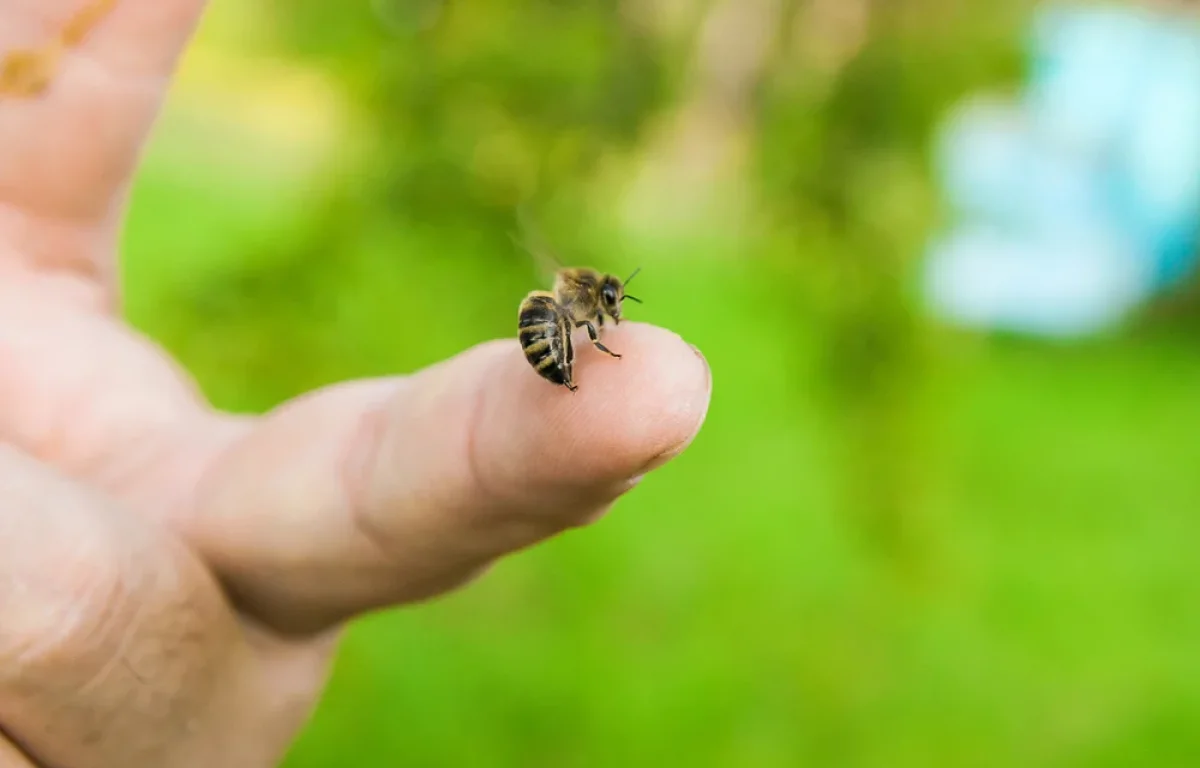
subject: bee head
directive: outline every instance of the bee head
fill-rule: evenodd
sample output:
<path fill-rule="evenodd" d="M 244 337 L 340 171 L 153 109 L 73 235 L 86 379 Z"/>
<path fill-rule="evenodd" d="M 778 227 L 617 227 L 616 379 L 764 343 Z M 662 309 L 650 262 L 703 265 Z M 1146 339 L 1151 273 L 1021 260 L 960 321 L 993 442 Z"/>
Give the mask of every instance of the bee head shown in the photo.
<path fill-rule="evenodd" d="M 600 298 L 604 311 L 613 319 L 615 323 L 619 323 L 621 318 L 621 306 L 624 299 L 628 299 L 640 303 L 640 299 L 625 293 L 625 287 L 639 270 L 635 270 L 625 282 L 612 275 L 606 275 L 600 286 Z"/>

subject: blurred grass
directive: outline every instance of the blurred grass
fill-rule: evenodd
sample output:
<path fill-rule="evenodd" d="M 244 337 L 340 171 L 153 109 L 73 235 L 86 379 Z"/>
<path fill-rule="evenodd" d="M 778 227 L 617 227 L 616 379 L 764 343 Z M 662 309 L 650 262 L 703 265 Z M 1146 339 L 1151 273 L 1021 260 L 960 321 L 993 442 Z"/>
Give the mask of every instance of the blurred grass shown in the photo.
<path fill-rule="evenodd" d="M 910 316 L 903 264 L 931 217 L 921 135 L 953 89 L 924 87 L 952 54 L 964 60 L 996 31 L 979 22 L 952 48 L 874 47 L 807 117 L 777 103 L 764 133 L 767 204 L 737 231 L 723 221 L 652 233 L 623 231 L 570 182 L 587 164 L 553 170 L 566 185 L 547 224 L 566 251 L 618 273 L 644 263 L 635 318 L 672 327 L 705 352 L 715 374 L 708 424 L 688 453 L 652 476 L 603 522 L 512 558 L 466 590 L 418 609 L 370 617 L 349 632 L 326 698 L 286 765 L 567 766 L 683 764 L 701 766 L 1188 766 L 1200 758 L 1200 577 L 1195 567 L 1200 361 L 1193 338 L 1168 323 L 1149 323 L 1083 344 L 1057 346 L 946 333 Z M 345 92 L 311 74 L 311 63 L 221 58 L 263 40 L 277 20 L 262 3 L 259 35 L 242 32 L 228 3 L 208 22 L 138 181 L 125 246 L 128 315 L 182 358 L 221 407 L 259 411 L 310 387 L 345 377 L 414 370 L 488 338 L 510 335 L 514 308 L 537 276 L 508 240 L 497 200 L 450 184 L 435 218 L 399 216 L 387 179 L 410 167 L 356 108 L 370 52 L 340 53 L 357 38 L 352 18 L 299 47 L 342 61 Z M 918 574 L 891 568 L 856 515 L 881 507 L 910 530 Z M 457 296 L 464 310 L 416 337 L 405 329 Z M 206 84 L 240 68 L 248 78 L 226 96 Z M 248 111 L 237 107 L 258 92 L 292 95 Z M 872 121 L 895 118 L 886 103 L 915 113 L 887 130 Z M 980 64 L 955 82 L 992 77 L 997 68 Z M 870 95 L 902 87 L 882 106 Z M 769 162 L 795 151 L 792 168 Z M 834 144 L 842 154 L 816 162 Z"/>

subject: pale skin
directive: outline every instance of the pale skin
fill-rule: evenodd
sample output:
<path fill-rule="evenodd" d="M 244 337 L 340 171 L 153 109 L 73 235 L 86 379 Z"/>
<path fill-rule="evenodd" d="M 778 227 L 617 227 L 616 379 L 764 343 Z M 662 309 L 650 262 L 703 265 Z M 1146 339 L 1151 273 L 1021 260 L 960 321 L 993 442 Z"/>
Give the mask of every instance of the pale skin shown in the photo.
<path fill-rule="evenodd" d="M 341 627 L 363 612 L 402 606 L 464 586 L 497 559 L 597 518 L 646 474 L 679 454 L 691 442 L 706 414 L 712 381 L 703 358 L 674 333 L 631 322 L 607 331 L 620 361 L 591 349 L 578 355 L 576 396 L 535 376 L 513 338 L 483 344 L 409 376 L 346 383 L 308 394 L 261 417 L 232 416 L 211 409 L 176 362 L 120 320 L 116 241 L 125 211 L 125 193 L 175 65 L 203 8 L 202 0 L 118 0 L 78 44 L 57 51 L 40 85 L 0 93 L 0 768 L 126 768 L 130 766 L 260 768 L 276 765 L 318 700 Z M 0 55 L 51 41 L 88 0 L 0 0 Z"/>

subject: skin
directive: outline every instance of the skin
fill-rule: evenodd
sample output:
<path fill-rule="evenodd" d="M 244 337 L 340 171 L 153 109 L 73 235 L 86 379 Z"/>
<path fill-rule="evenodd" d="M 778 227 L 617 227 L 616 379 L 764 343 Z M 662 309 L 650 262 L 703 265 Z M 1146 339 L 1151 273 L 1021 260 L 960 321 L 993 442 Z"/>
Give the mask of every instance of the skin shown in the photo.
<path fill-rule="evenodd" d="M 277 764 L 319 697 L 341 626 L 359 614 L 430 598 L 465 584 L 498 558 L 595 519 L 644 475 L 683 451 L 704 420 L 711 388 L 708 366 L 694 349 L 666 330 L 627 322 L 607 333 L 625 357 L 619 362 L 589 348 L 577 357 L 578 393 L 552 386 L 530 371 L 514 338 L 485 343 L 411 376 L 349 382 L 307 394 L 263 416 L 243 417 L 213 411 L 175 361 L 120 321 L 116 245 L 128 184 L 177 60 L 203 7 L 200 0 L 119 0 L 79 44 L 59 53 L 39 94 L 0 94 L 0 643 L 0 768 L 182 766 L 262 767 Z M 82 0 L 0 0 L 0 53 L 54 39 Z"/>

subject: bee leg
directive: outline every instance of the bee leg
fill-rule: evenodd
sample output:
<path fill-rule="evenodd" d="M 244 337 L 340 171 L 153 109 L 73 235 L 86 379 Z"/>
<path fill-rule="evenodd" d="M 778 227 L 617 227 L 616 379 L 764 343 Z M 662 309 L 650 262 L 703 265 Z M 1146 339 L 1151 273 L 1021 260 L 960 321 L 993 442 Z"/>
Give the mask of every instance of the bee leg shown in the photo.
<path fill-rule="evenodd" d="M 599 341 L 599 336 L 596 327 L 589 320 L 582 320 L 575 323 L 575 327 L 586 326 L 590 338 L 594 346 L 601 351 L 606 353 L 615 358 L 621 358 L 620 354 L 612 352 Z"/>

